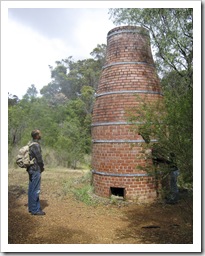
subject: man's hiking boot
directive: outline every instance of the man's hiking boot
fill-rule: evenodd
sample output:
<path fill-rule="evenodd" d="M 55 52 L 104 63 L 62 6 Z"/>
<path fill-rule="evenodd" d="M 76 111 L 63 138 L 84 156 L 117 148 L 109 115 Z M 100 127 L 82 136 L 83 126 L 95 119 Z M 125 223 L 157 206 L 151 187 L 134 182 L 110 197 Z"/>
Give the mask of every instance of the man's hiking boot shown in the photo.
<path fill-rule="evenodd" d="M 41 211 L 34 213 L 31 214 L 34 215 L 45 215 L 45 212 Z"/>

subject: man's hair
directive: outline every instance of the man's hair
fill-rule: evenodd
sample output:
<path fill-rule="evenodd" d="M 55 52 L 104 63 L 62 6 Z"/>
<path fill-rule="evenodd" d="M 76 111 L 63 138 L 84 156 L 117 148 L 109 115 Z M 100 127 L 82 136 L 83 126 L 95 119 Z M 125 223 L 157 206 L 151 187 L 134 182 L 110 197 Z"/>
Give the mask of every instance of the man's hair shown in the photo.
<path fill-rule="evenodd" d="M 40 132 L 38 129 L 36 129 L 32 131 L 31 134 L 32 138 L 35 139 L 36 137 Z"/>

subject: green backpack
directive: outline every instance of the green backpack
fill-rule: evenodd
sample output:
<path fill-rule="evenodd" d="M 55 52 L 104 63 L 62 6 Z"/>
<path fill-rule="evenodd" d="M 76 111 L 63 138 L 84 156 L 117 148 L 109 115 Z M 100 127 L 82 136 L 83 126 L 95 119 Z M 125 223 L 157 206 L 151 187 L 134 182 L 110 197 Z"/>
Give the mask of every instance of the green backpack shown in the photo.
<path fill-rule="evenodd" d="M 18 154 L 16 158 L 16 164 L 21 168 L 27 168 L 34 164 L 34 162 L 35 158 L 34 157 L 31 161 L 30 158 L 29 152 L 30 146 L 31 146 L 35 144 L 39 144 L 36 142 L 29 142 L 25 147 L 24 145 L 21 149 L 20 147 Z"/>

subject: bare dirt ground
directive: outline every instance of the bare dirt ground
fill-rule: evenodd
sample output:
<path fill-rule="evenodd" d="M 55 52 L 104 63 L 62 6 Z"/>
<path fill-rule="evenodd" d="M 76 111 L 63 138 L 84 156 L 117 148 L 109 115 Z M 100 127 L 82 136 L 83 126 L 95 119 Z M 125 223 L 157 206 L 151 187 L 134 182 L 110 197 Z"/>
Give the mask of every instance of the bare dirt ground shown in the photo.
<path fill-rule="evenodd" d="M 119 201 L 115 202 L 108 199 L 95 199 L 95 204 L 89 205 L 77 199 L 71 191 L 74 189 L 84 186 L 83 179 L 85 175 L 85 171 L 80 170 L 58 169 L 51 169 L 45 170 L 42 174 L 42 178 L 40 199 L 42 208 L 47 214 L 44 216 L 34 216 L 28 213 L 27 204 L 27 194 L 28 176 L 25 169 L 9 169 L 9 186 L 8 191 L 9 195 L 8 224 L 9 222 L 8 231 L 9 235 L 8 240 L 10 244 L 193 244 L 192 209 L 192 197 L 183 194 L 178 204 L 170 205 L 160 202 L 149 204 L 138 204 L 133 202 Z"/>

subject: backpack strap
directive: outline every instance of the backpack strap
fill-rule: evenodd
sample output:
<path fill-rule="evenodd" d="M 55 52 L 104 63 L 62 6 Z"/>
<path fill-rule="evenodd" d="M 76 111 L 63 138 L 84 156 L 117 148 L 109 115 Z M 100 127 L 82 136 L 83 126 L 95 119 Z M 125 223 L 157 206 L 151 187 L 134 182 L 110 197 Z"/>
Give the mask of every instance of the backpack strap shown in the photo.
<path fill-rule="evenodd" d="M 35 142 L 30 142 L 27 144 L 29 147 L 29 149 L 32 145 L 37 144 L 39 143 Z"/>
<path fill-rule="evenodd" d="M 33 162 L 35 158 L 31 158 L 31 156 L 30 147 L 35 144 L 39 144 L 36 142 L 31 142 L 31 141 L 27 144 L 29 148 L 29 154 L 31 162 L 32 160 Z"/>

